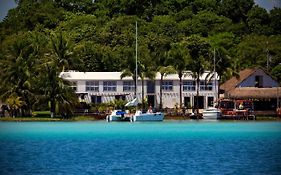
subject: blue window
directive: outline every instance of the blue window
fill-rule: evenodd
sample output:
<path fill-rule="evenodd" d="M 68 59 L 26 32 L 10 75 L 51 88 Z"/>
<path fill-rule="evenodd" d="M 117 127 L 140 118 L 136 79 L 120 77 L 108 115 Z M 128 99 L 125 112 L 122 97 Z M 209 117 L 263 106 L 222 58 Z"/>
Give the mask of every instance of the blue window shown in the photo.
<path fill-rule="evenodd" d="M 134 81 L 123 81 L 123 91 L 134 91 L 135 89 Z"/>
<path fill-rule="evenodd" d="M 99 82 L 97 81 L 86 81 L 86 91 L 93 91 L 98 92 L 99 90 Z"/>
<path fill-rule="evenodd" d="M 195 86 L 196 88 L 195 81 L 191 81 L 193 80 L 189 81 L 183 81 L 183 91 L 195 91 Z"/>
<path fill-rule="evenodd" d="M 104 81 L 103 84 L 103 91 L 116 91 L 117 88 L 116 81 Z"/>
<path fill-rule="evenodd" d="M 207 83 L 209 82 L 204 81 L 200 81 L 200 83 L 199 87 L 200 91 L 212 91 L 213 89 L 213 83 L 211 82 Z"/>
<path fill-rule="evenodd" d="M 173 81 L 163 81 L 162 86 L 162 90 L 168 91 L 172 91 L 173 89 Z"/>

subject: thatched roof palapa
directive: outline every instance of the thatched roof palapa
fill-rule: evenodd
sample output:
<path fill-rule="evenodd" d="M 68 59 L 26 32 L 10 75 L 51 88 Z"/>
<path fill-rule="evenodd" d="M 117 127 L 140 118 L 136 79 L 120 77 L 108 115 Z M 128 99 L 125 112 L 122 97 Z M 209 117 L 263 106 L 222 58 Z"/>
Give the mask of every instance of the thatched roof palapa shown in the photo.
<path fill-rule="evenodd" d="M 230 98 L 243 99 L 247 99 L 251 98 L 256 99 L 268 99 L 281 98 L 281 87 L 269 88 L 263 88 L 249 87 L 245 88 L 246 87 L 242 88 L 236 88 L 228 92 L 227 95 Z"/>

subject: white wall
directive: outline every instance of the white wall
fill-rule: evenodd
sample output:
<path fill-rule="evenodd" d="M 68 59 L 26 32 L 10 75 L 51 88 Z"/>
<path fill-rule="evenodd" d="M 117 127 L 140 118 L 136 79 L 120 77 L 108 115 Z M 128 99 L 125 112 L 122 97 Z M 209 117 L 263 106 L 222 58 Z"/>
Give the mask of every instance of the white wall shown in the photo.
<path fill-rule="evenodd" d="M 102 102 L 108 102 L 115 99 L 115 95 L 125 95 L 126 93 L 126 99 L 131 101 L 134 97 L 134 91 L 129 91 L 123 92 L 123 80 L 114 80 L 113 81 L 117 81 L 117 91 L 115 92 L 104 92 L 103 89 L 103 81 L 98 79 L 99 83 L 99 92 L 94 92 L 88 91 L 90 95 L 95 95 L 102 96 Z M 167 91 L 163 90 L 163 96 L 162 94 L 163 102 L 163 107 L 173 108 L 175 105 L 180 103 L 180 83 L 178 79 L 173 80 L 171 79 L 165 79 L 164 77 L 164 81 L 168 80 L 169 81 L 173 81 L 173 91 Z M 199 92 L 199 96 L 204 96 L 204 108 L 208 107 L 207 106 L 207 100 L 208 96 L 213 96 L 216 101 L 216 93 L 215 88 L 218 88 L 218 82 L 217 80 L 216 87 L 214 87 L 214 82 L 213 85 L 213 90 L 211 91 L 203 91 Z M 151 95 L 155 95 L 155 105 L 158 106 L 160 102 L 160 80 L 155 80 L 155 93 L 153 94 L 148 94 Z M 77 93 L 81 93 L 86 92 L 86 81 L 90 81 L 88 80 L 78 80 L 72 79 L 69 81 L 73 81 L 77 82 Z M 194 96 L 196 96 L 196 88 L 195 91 L 183 91 L 182 98 L 182 104 L 184 104 L 184 97 L 190 97 L 190 101 L 192 106 L 194 105 L 193 102 Z M 138 81 L 137 96 L 140 101 L 141 99 L 142 91 L 141 81 Z M 146 98 L 147 94 L 147 83 L 145 79 L 144 84 L 144 95 Z M 183 80 L 191 80 L 187 78 Z M 105 80 L 108 81 L 112 81 L 112 80 Z"/>

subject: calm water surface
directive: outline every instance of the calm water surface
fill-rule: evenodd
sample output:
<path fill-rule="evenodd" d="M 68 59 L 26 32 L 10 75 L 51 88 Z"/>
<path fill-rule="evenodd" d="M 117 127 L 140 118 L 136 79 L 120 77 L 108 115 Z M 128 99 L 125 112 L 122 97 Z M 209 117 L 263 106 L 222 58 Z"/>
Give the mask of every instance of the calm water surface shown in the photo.
<path fill-rule="evenodd" d="M 106 174 L 172 174 L 176 175 L 187 174 L 268 174 L 281 174 L 281 122 L 205 122 L 189 121 L 187 122 L 134 123 L 77 122 L 18 122 L 0 122 L 0 174 L 6 175 L 13 174 L 23 175 L 28 174 Z"/>

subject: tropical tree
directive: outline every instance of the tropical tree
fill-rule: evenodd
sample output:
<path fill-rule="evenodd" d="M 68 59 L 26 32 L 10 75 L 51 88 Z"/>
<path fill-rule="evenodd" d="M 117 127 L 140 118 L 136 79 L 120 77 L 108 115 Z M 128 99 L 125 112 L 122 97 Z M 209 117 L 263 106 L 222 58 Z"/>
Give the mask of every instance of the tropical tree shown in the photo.
<path fill-rule="evenodd" d="M 74 91 L 71 87 L 72 83 L 62 78 L 57 67 L 56 66 L 56 62 L 52 60 L 49 60 L 41 65 L 40 70 L 45 73 L 40 74 L 40 78 L 41 80 L 39 84 L 40 88 L 39 90 L 44 94 L 44 97 L 46 101 L 50 102 L 50 109 L 51 117 L 54 117 L 56 113 L 56 109 L 57 107 L 59 113 L 63 116 L 67 116 L 72 114 L 76 104 L 78 103 L 78 99 Z"/>
<path fill-rule="evenodd" d="M 163 91 L 162 87 L 163 85 L 163 81 L 164 77 L 168 75 L 169 74 L 177 73 L 173 66 L 172 66 L 168 64 L 169 58 L 168 51 L 164 51 L 160 53 L 159 53 L 158 57 L 157 55 L 156 64 L 157 66 L 156 71 L 160 73 L 160 102 L 159 107 L 161 111 L 163 107 Z"/>
<path fill-rule="evenodd" d="M 279 64 L 273 68 L 271 72 L 271 75 L 276 78 L 280 85 L 281 81 L 281 64 Z"/>
<path fill-rule="evenodd" d="M 242 69 L 253 66 L 260 66 L 265 67 L 265 64 L 269 72 L 271 71 L 271 68 L 275 65 L 279 64 L 281 59 L 281 50 L 280 46 L 281 42 L 281 38 L 279 35 L 275 36 L 269 36 L 269 37 L 262 35 L 257 35 L 253 34 L 251 35 L 245 36 L 241 42 L 237 45 L 236 50 L 237 55 L 236 55 L 238 58 L 240 69 Z"/>
<path fill-rule="evenodd" d="M 161 111 L 163 107 L 163 90 L 162 85 L 163 87 L 163 81 L 164 77 L 170 74 L 176 73 L 176 71 L 173 66 L 159 66 L 158 65 L 157 70 L 160 74 L 160 102 L 159 106 Z"/>
<path fill-rule="evenodd" d="M 247 17 L 248 15 L 247 21 L 250 31 L 257 34 L 261 34 L 268 35 L 272 33 L 273 31 L 271 27 L 270 26 L 270 18 L 268 13 L 265 9 L 260 7 L 256 5 L 248 12 Z"/>
<path fill-rule="evenodd" d="M 123 70 L 122 71 L 120 77 L 122 80 L 125 77 L 132 77 L 133 80 L 135 85 L 135 90 L 134 95 L 136 99 L 137 95 L 137 81 L 136 77 L 137 79 L 136 72 L 136 65 L 135 60 L 136 62 L 135 58 L 131 57 L 127 59 L 127 67 Z"/>
<path fill-rule="evenodd" d="M 246 0 L 248 1 L 242 0 L 222 0 L 221 2 L 220 9 L 220 13 L 227 17 L 228 17 L 233 20 L 233 22 L 237 23 L 243 21 L 245 24 L 247 19 L 247 14 L 251 8 L 252 8 L 255 3 L 254 0 Z"/>
<path fill-rule="evenodd" d="M 21 100 L 21 97 L 18 96 L 14 93 L 12 94 L 7 98 L 6 102 L 8 105 L 10 109 L 11 115 L 12 117 L 16 117 L 20 108 L 24 105 L 24 101 Z"/>
<path fill-rule="evenodd" d="M 26 116 L 30 116 L 31 114 L 32 105 L 36 97 L 34 87 L 32 86 L 36 81 L 36 70 L 38 59 L 42 53 L 41 48 L 41 43 L 44 39 L 38 34 L 34 32 L 35 33 L 26 33 L 13 36 L 15 39 L 8 40 L 7 44 L 4 50 L 4 58 L 1 62 L 1 67 L 2 73 L 0 77 L 2 82 L 0 86 L 1 96 L 3 100 L 7 99 L 11 94 L 15 94 L 22 99 L 21 100 L 25 102 L 23 106 L 22 115 Z"/>
<path fill-rule="evenodd" d="M 192 35 L 186 39 L 187 47 L 187 48 L 192 59 L 191 60 L 189 63 L 192 77 L 196 80 L 196 90 L 197 88 L 196 96 L 197 100 L 196 101 L 196 108 L 197 116 L 198 118 L 199 110 L 199 92 L 200 78 L 203 74 L 210 64 L 208 61 L 209 56 L 208 56 L 210 45 L 208 41 L 204 38 L 201 37 L 197 35 Z"/>
<path fill-rule="evenodd" d="M 190 54 L 189 53 L 184 43 L 174 43 L 169 51 L 169 61 L 171 65 L 173 65 L 174 68 L 177 73 L 180 80 L 180 101 L 180 108 L 182 108 L 182 79 L 186 74 L 186 72 L 185 71 L 191 60 Z"/>
<path fill-rule="evenodd" d="M 74 49 L 73 43 L 69 42 L 71 41 L 66 39 L 66 34 L 61 31 L 60 31 L 56 33 L 52 33 L 50 37 L 50 56 L 53 57 L 53 62 L 54 60 L 56 64 L 59 68 L 59 71 L 63 72 L 72 68 L 75 68 L 80 62 L 79 58 L 75 56 L 73 51 Z"/>
<path fill-rule="evenodd" d="M 208 69 L 213 70 L 213 66 L 219 78 L 220 82 L 223 82 L 229 79 L 230 77 L 239 75 L 238 74 L 238 72 L 235 68 L 236 62 L 235 64 L 236 59 L 234 59 L 233 49 L 236 45 L 235 41 L 236 37 L 233 33 L 225 32 L 226 33 L 221 33 L 211 36 L 208 38 L 210 42 L 211 48 L 210 53 L 214 53 L 209 55 L 212 57 L 210 58 L 214 58 L 214 62 L 210 66 Z M 209 75 L 206 78 L 207 82 L 208 81 L 214 78 L 215 75 L 213 71 L 211 71 Z M 220 83 L 218 83 L 218 91 L 220 88 Z"/>
<path fill-rule="evenodd" d="M 44 94 L 47 101 L 50 101 L 50 107 L 51 117 L 55 116 L 57 105 L 59 112 L 63 115 L 72 114 L 74 107 L 77 102 L 77 97 L 74 92 L 74 91 L 71 87 L 71 83 L 65 80 L 61 77 L 61 73 L 66 69 L 73 68 L 75 63 L 79 61 L 74 57 L 71 46 L 63 33 L 61 32 L 52 34 L 51 38 L 49 42 L 50 48 L 41 61 L 40 72 L 41 72 L 40 77 L 41 81 L 40 82 L 40 91 Z"/>
<path fill-rule="evenodd" d="M 138 67 L 139 67 L 138 72 L 139 70 L 139 75 L 141 79 L 142 87 L 142 109 L 146 108 L 145 107 L 145 103 L 144 90 L 144 79 L 147 78 L 151 80 L 155 79 L 156 74 L 156 70 L 155 72 L 153 65 L 150 64 L 150 59 L 144 58 L 144 59 L 143 63 L 139 62 Z"/>
<path fill-rule="evenodd" d="M 280 6 L 279 8 L 277 8 L 276 7 L 270 11 L 270 25 L 272 28 L 274 32 L 274 34 L 281 34 L 280 27 L 281 29 L 281 20 L 280 22 L 281 14 L 281 10 Z"/>

